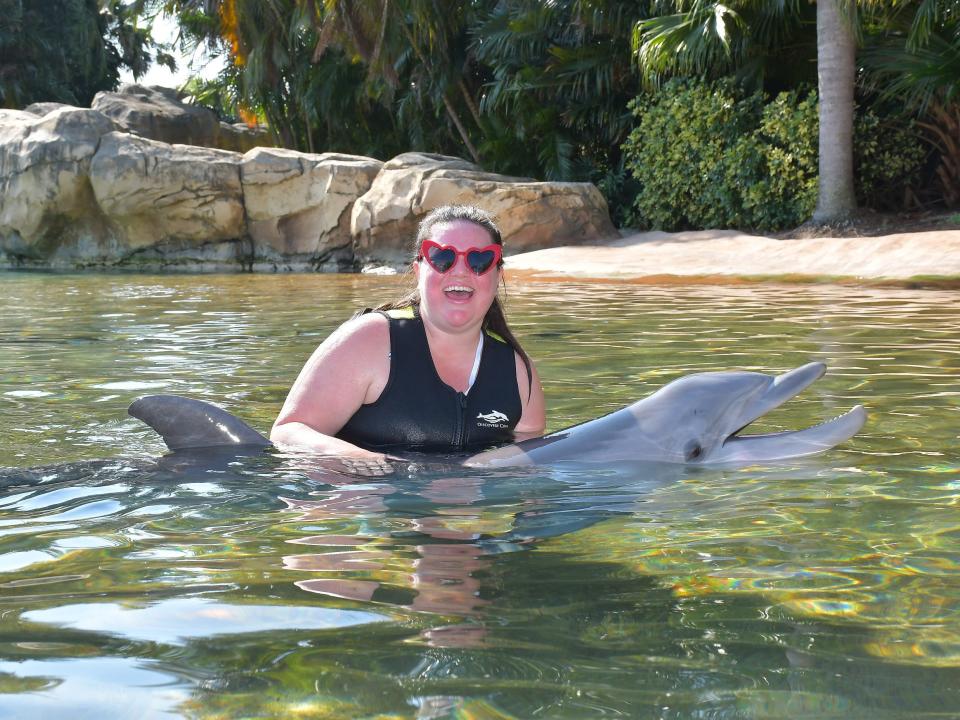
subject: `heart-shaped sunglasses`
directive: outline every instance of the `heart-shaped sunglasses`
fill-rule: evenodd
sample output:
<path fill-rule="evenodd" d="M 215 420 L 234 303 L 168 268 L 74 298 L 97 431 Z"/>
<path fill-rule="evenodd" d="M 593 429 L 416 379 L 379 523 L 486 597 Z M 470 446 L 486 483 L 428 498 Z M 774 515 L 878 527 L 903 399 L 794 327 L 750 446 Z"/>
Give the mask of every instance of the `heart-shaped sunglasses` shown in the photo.
<path fill-rule="evenodd" d="M 479 276 L 484 274 L 501 261 L 502 249 L 499 244 L 492 244 L 482 248 L 470 248 L 462 252 L 452 246 L 442 245 L 430 239 L 425 239 L 421 245 L 417 260 L 425 259 L 430 266 L 439 273 L 446 273 L 456 264 L 457 256 L 462 257 L 471 271 Z"/>

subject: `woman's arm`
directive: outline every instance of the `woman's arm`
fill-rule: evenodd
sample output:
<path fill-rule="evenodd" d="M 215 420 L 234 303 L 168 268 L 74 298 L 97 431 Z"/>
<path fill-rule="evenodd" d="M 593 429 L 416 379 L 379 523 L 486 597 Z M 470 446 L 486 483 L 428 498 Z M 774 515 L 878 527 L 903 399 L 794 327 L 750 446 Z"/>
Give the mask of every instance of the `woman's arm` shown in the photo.
<path fill-rule="evenodd" d="M 382 459 L 384 455 L 365 450 L 334 436 L 363 404 L 376 401 L 389 378 L 390 364 L 389 328 L 385 317 L 371 313 L 343 324 L 316 349 L 299 374 L 272 428 L 270 440 L 281 447 L 305 449 L 317 452 L 360 458 Z"/>
<path fill-rule="evenodd" d="M 541 436 L 544 432 L 546 427 L 545 402 L 542 386 L 536 369 L 531 360 L 532 384 L 528 380 L 527 369 L 521 357 L 515 353 L 517 382 L 520 391 L 523 408 L 521 418 L 514 430 L 515 440 L 522 440 Z"/>

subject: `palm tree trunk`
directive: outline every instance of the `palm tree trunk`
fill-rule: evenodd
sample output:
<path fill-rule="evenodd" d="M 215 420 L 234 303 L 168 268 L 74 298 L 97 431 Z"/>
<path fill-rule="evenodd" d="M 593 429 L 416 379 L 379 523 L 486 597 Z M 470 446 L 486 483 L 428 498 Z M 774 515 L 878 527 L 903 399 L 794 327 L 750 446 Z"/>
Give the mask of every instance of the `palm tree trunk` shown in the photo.
<path fill-rule="evenodd" d="M 947 206 L 951 208 L 960 205 L 960 103 L 949 107 L 937 99 L 932 101 L 928 109 L 929 122 L 916 122 L 917 126 L 926 131 L 926 139 L 938 152 L 940 158 L 936 173 L 942 187 L 943 197 Z"/>
<path fill-rule="evenodd" d="M 462 77 L 458 82 L 459 87 L 464 98 L 464 100 L 477 126 L 481 128 L 483 127 L 479 110 Z"/>
<path fill-rule="evenodd" d="M 315 148 L 312 134 L 312 130 L 307 108 L 303 106 L 302 111 L 303 119 L 305 127 L 305 131 L 307 144 L 307 151 L 311 154 L 315 154 Z"/>
<path fill-rule="evenodd" d="M 480 164 L 481 160 L 478 151 L 472 142 L 468 133 L 460 117 L 452 103 L 446 91 L 442 95 L 444 104 L 449 116 L 457 129 L 462 141 L 476 164 Z"/>
<path fill-rule="evenodd" d="M 843 0 L 817 0 L 817 27 L 819 110 L 819 188 L 817 205 L 812 220 L 815 224 L 833 224 L 850 218 L 856 211 L 853 166 L 853 132 L 856 41 L 852 26 L 851 7 Z M 845 11 L 841 9 L 841 2 L 851 8 Z"/>

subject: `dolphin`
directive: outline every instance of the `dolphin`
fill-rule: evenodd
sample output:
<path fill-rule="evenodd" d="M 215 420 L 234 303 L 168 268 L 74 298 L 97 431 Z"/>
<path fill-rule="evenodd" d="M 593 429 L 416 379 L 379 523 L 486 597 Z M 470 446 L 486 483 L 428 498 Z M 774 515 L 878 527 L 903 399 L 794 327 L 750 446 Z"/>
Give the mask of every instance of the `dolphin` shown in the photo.
<path fill-rule="evenodd" d="M 740 435 L 743 429 L 800 392 L 825 374 L 826 366 L 819 362 L 812 362 L 777 376 L 745 371 L 724 371 L 697 373 L 673 381 L 648 397 L 618 411 L 554 433 L 481 453 L 465 461 L 470 466 L 503 466 L 552 464 L 566 460 L 608 462 L 631 460 L 704 465 L 743 465 L 788 460 L 824 452 L 854 436 L 862 428 L 867 414 L 860 404 L 835 419 L 807 429 L 759 435 Z"/>
<path fill-rule="evenodd" d="M 646 461 L 671 464 L 724 465 L 745 465 L 789 460 L 826 451 L 856 435 L 866 421 L 866 410 L 860 404 L 833 420 L 806 429 L 761 435 L 740 435 L 742 430 L 759 418 L 789 400 L 825 374 L 826 365 L 814 361 L 775 377 L 760 372 L 726 371 L 697 373 L 675 380 L 648 397 L 618 411 L 557 432 L 476 454 L 463 461 L 469 467 L 498 467 L 524 465 L 549 465 L 560 462 L 601 463 L 624 461 Z M 130 406 L 128 413 L 154 428 L 172 451 L 217 447 L 230 447 L 254 451 L 271 446 L 269 440 L 235 416 L 207 402 L 171 395 L 141 397 Z"/>
<path fill-rule="evenodd" d="M 254 450 L 271 446 L 270 441 L 237 417 L 211 403 L 175 395 L 154 395 L 140 398 L 129 406 L 128 414 L 144 422 L 157 432 L 170 450 L 178 451 L 222 447 L 234 447 Z"/>

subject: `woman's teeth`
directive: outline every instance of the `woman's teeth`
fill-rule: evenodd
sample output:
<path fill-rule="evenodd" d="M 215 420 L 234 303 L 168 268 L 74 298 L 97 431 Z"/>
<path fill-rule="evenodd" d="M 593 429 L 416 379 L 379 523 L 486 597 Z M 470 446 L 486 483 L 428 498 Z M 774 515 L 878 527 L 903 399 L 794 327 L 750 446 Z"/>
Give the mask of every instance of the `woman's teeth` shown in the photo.
<path fill-rule="evenodd" d="M 452 294 L 458 297 L 470 296 L 474 292 L 471 288 L 464 286 L 455 285 L 444 288 L 444 292 L 448 294 Z"/>

